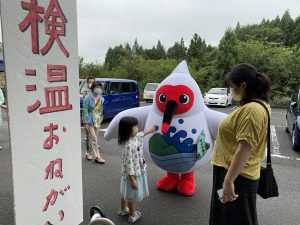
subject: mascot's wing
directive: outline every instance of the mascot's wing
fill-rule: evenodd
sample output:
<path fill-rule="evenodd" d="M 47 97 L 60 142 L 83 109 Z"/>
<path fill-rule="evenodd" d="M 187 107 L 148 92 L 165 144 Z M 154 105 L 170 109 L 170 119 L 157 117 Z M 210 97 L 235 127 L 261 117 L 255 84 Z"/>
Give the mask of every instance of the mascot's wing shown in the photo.
<path fill-rule="evenodd" d="M 211 134 L 214 139 L 216 139 L 218 131 L 220 121 L 224 118 L 227 114 L 220 112 L 215 111 L 208 108 L 206 109 L 205 115 L 208 127 Z"/>
<path fill-rule="evenodd" d="M 118 131 L 119 123 L 120 119 L 126 116 L 130 116 L 134 117 L 138 120 L 138 124 L 139 130 L 143 131 L 144 129 L 148 114 L 151 106 L 146 106 L 144 107 L 134 108 L 123 111 L 117 114 L 114 118 L 110 123 L 104 135 L 105 140 L 109 140 L 113 138 L 117 138 L 118 136 Z"/>

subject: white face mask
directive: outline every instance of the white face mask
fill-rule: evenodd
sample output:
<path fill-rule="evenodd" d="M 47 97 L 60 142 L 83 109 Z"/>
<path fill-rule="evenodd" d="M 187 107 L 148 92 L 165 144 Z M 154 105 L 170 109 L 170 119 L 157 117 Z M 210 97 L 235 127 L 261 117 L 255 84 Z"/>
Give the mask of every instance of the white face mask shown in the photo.
<path fill-rule="evenodd" d="M 132 135 L 133 137 L 137 135 L 138 133 L 138 127 L 136 126 L 134 126 L 132 130 Z"/>
<path fill-rule="evenodd" d="M 241 102 L 241 96 L 236 94 L 234 90 L 234 88 L 231 88 L 232 95 L 234 100 L 239 102 L 240 100 Z"/>

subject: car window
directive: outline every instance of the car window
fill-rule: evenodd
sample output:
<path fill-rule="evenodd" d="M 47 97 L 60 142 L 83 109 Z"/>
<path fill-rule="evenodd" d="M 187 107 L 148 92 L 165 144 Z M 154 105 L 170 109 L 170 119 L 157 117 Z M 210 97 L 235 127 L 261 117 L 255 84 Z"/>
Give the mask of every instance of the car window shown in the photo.
<path fill-rule="evenodd" d="M 223 88 L 222 89 L 216 88 L 212 88 L 214 89 L 210 89 L 208 92 L 208 94 L 213 94 L 222 95 L 227 94 L 227 89 Z"/>
<path fill-rule="evenodd" d="M 120 92 L 120 83 L 118 82 L 111 82 L 109 91 L 114 93 L 112 94 L 119 94 Z"/>
<path fill-rule="evenodd" d="M 122 82 L 121 85 L 121 93 L 130 93 L 131 91 L 131 86 L 129 82 Z"/>
<path fill-rule="evenodd" d="M 148 83 L 145 87 L 145 90 L 150 91 L 156 91 L 157 87 L 160 85 L 156 84 L 152 84 Z"/>
<path fill-rule="evenodd" d="M 136 92 L 137 91 L 136 88 L 137 90 L 136 83 L 132 82 L 131 82 L 131 90 L 132 92 Z"/>

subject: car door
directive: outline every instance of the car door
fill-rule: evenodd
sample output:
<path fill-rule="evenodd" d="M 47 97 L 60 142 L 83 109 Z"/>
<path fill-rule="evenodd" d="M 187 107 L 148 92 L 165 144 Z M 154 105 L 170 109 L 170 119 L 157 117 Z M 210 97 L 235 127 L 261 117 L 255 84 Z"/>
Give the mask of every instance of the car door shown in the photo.
<path fill-rule="evenodd" d="M 122 111 L 122 96 L 120 92 L 120 82 L 115 81 L 111 81 L 109 84 L 109 87 L 107 92 L 106 101 L 106 117 L 108 118 L 112 118 L 116 115 L 121 111 Z"/>
<path fill-rule="evenodd" d="M 295 124 L 296 120 L 297 113 L 298 111 L 298 107 L 300 107 L 296 104 L 298 104 L 298 100 L 299 94 L 300 93 L 296 92 L 292 94 L 291 99 L 288 106 L 286 118 L 287 126 L 290 132 L 292 132 L 294 124 Z"/>

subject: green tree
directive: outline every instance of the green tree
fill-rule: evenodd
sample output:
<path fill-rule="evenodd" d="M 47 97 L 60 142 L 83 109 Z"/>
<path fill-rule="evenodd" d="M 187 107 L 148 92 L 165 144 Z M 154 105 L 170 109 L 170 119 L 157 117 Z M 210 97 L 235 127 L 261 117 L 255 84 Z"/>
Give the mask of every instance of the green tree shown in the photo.
<path fill-rule="evenodd" d="M 216 79 L 219 80 L 224 80 L 224 74 L 228 73 L 236 63 L 238 60 L 239 55 L 238 44 L 238 40 L 236 35 L 234 31 L 230 28 L 228 28 L 220 41 L 218 48 L 219 50 L 217 54 L 216 66 L 218 70 L 219 70 L 217 75 L 216 73 Z"/>
<path fill-rule="evenodd" d="M 181 38 L 180 42 L 176 41 L 173 46 L 168 49 L 167 53 L 167 57 L 171 59 L 182 60 L 186 58 L 187 47 L 186 49 L 183 38 Z"/>
<path fill-rule="evenodd" d="M 293 45 L 298 45 L 296 46 L 300 47 L 300 16 L 298 16 L 295 20 L 294 26 L 294 30 L 291 36 L 291 41 Z"/>
<path fill-rule="evenodd" d="M 283 15 L 280 22 L 280 27 L 283 32 L 284 32 L 285 36 L 284 44 L 287 46 L 292 46 L 292 40 L 291 40 L 294 29 L 294 22 L 290 15 L 289 11 L 287 9 Z"/>
<path fill-rule="evenodd" d="M 123 58 L 131 54 L 131 49 L 128 43 L 127 43 L 124 49 L 123 45 L 120 45 L 113 48 L 110 47 L 107 52 L 106 54 L 105 61 L 104 65 L 110 70 L 117 67 L 121 64 Z"/>
<path fill-rule="evenodd" d="M 143 51 L 144 51 L 142 46 L 139 46 L 137 39 L 135 39 L 132 49 L 133 54 L 139 55 L 143 55 Z"/>
<path fill-rule="evenodd" d="M 157 60 L 162 59 L 166 59 L 166 55 L 167 57 L 166 52 L 164 47 L 161 43 L 160 40 L 159 40 L 156 47 L 156 58 Z"/>
<path fill-rule="evenodd" d="M 206 57 L 206 48 L 207 48 L 204 38 L 202 41 L 202 39 L 199 35 L 195 33 L 193 36 L 193 38 L 191 39 L 189 47 L 187 51 L 187 56 L 189 61 L 191 61 L 193 59 L 197 59 L 198 64 L 197 65 L 197 69 L 206 64 L 205 55 Z"/>

